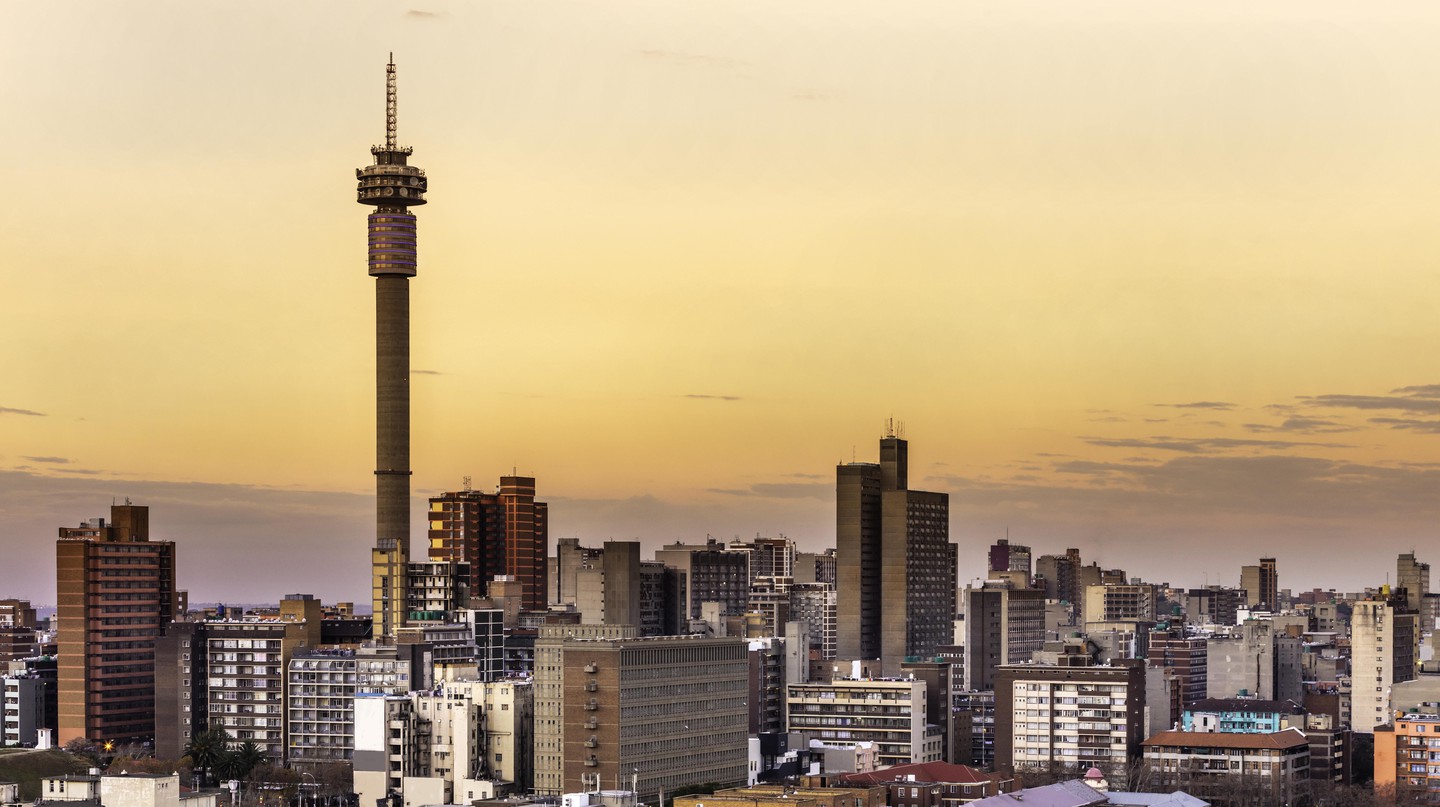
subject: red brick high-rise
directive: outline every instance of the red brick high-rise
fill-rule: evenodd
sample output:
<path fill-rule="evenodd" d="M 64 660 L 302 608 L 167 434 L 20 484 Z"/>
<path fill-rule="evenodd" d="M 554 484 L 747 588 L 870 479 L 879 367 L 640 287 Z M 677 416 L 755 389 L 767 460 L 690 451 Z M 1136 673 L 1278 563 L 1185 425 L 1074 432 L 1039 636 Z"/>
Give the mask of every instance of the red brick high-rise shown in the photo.
<path fill-rule="evenodd" d="M 82 736 L 93 741 L 142 741 L 154 738 L 154 652 L 156 641 L 176 615 L 175 543 L 149 540 L 148 507 L 128 504 L 112 506 L 110 522 L 97 518 L 73 528 L 60 528 L 57 544 L 57 618 L 59 722 L 56 743 L 61 744 Z"/>
<path fill-rule="evenodd" d="M 547 606 L 548 504 L 535 501 L 535 481 L 533 477 L 503 476 L 496 493 L 468 490 L 446 493 L 430 499 L 429 518 L 429 556 L 432 561 L 469 562 L 471 571 L 470 590 L 475 596 L 487 595 L 490 582 L 497 576 L 511 576 L 523 586 L 522 607 L 526 610 L 544 610 Z"/>

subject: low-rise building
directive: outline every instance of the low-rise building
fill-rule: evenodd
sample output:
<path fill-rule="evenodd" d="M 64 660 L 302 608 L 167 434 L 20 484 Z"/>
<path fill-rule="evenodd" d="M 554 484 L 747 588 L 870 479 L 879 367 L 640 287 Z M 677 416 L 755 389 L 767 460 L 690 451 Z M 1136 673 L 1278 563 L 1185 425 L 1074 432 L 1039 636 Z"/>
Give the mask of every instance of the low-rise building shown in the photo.
<path fill-rule="evenodd" d="M 826 683 L 801 683 L 787 685 L 787 731 L 800 734 L 807 740 L 819 740 L 828 745 L 850 745 L 862 741 L 873 741 L 878 749 L 882 766 L 940 761 L 943 743 L 943 728 L 927 721 L 926 683 L 922 680 L 881 678 L 838 678 Z"/>
<path fill-rule="evenodd" d="M 1176 787 L 1217 804 L 1249 804 L 1272 805 L 1289 803 L 1302 783 L 1309 779 L 1310 744 L 1304 733 L 1295 727 L 1272 733 L 1215 733 L 1172 731 L 1159 733 L 1144 741 L 1144 761 L 1153 782 L 1163 788 Z"/>
<path fill-rule="evenodd" d="M 932 762 L 895 766 L 871 772 L 840 775 L 840 782 L 851 785 L 882 786 L 888 789 L 888 804 L 894 807 L 949 807 L 1002 793 L 1011 792 L 1014 788 L 1014 779 L 1000 774 L 989 774 L 968 766 L 941 762 Z"/>
<path fill-rule="evenodd" d="M 1440 714 L 1400 713 L 1389 723 L 1374 727 L 1374 785 L 1376 792 L 1392 792 L 1395 803 L 1440 803 L 1440 762 L 1431 761 L 1440 758 Z"/>

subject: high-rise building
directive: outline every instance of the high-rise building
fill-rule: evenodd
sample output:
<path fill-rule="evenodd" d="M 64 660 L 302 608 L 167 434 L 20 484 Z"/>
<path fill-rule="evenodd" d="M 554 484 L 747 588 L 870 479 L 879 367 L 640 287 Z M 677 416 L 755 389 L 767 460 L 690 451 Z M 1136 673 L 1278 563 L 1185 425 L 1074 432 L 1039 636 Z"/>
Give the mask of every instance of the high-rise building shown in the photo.
<path fill-rule="evenodd" d="M 711 538 L 704 544 L 670 544 L 655 552 L 655 559 L 683 574 L 681 597 L 687 619 L 700 619 L 704 602 L 718 602 L 721 616 L 740 616 L 748 609 L 750 591 L 749 552 L 732 552 L 722 543 Z"/>
<path fill-rule="evenodd" d="M 1397 561 L 1397 586 L 1405 592 L 1407 605 L 1410 610 L 1421 611 L 1425 596 L 1429 593 L 1430 567 L 1428 563 L 1419 562 L 1413 551 L 1399 554 Z"/>
<path fill-rule="evenodd" d="M 1394 608 L 1391 603 L 1375 600 L 1354 602 L 1351 618 L 1351 654 L 1352 706 L 1351 727 L 1356 733 L 1371 734 L 1379 726 L 1390 723 L 1392 686 L 1416 678 L 1418 627 L 1419 615 Z"/>
<path fill-rule="evenodd" d="M 989 572 L 1001 572 L 1012 571 L 1023 572 L 1028 575 L 1032 573 L 1032 552 L 1029 546 L 1011 544 L 1008 539 L 1000 539 L 989 548 Z"/>
<path fill-rule="evenodd" d="M 497 576 L 512 578 L 523 588 L 521 610 L 540 611 L 548 606 L 548 505 L 535 500 L 536 480 L 532 477 L 502 476 L 495 493 L 470 490 L 444 493 L 429 500 L 429 557 L 433 560 L 469 564 L 469 590 L 473 596 L 493 596 L 489 586 Z M 568 568 L 567 580 L 573 582 L 573 568 Z M 563 593 L 573 601 L 573 590 Z"/>
<path fill-rule="evenodd" d="M 892 432 L 880 440 L 880 463 L 847 463 L 837 467 L 837 581 L 839 621 L 838 656 L 843 659 L 880 659 L 887 674 L 897 674 L 901 662 L 908 656 L 933 656 L 936 648 L 951 641 L 956 607 L 957 548 L 948 539 L 948 494 L 910 490 L 908 486 L 908 442 Z"/>
<path fill-rule="evenodd" d="M 1247 606 L 1253 610 L 1274 611 L 1279 608 L 1276 558 L 1261 558 L 1259 565 L 1241 566 L 1241 588 L 1247 592 Z"/>
<path fill-rule="evenodd" d="M 75 528 L 60 528 L 57 544 L 57 619 L 59 723 L 56 741 L 60 745 L 80 736 L 97 742 L 147 740 L 155 735 L 154 699 L 155 643 L 176 615 L 175 543 L 149 540 L 148 507 L 128 503 L 111 507 L 111 521 L 95 518 Z"/>
<path fill-rule="evenodd" d="M 996 669 L 1001 665 L 1022 663 L 1031 660 L 1033 653 L 1042 649 L 1046 637 L 1045 614 L 1045 595 L 1042 590 L 1014 587 L 1003 581 L 993 580 L 978 588 L 966 586 L 965 597 L 964 687 L 973 691 L 989 691 L 994 689 Z"/>
<path fill-rule="evenodd" d="M 407 163 L 414 149 L 398 146 L 396 73 L 393 56 L 386 70 L 386 133 L 384 145 L 372 146 L 373 164 L 357 170 L 357 202 L 375 207 L 368 217 L 368 273 L 376 279 L 376 434 L 377 533 L 372 556 L 372 588 L 374 635 L 389 638 L 405 623 L 410 531 L 409 278 L 417 274 L 416 218 L 408 208 L 426 203 L 427 179 L 423 170 Z"/>

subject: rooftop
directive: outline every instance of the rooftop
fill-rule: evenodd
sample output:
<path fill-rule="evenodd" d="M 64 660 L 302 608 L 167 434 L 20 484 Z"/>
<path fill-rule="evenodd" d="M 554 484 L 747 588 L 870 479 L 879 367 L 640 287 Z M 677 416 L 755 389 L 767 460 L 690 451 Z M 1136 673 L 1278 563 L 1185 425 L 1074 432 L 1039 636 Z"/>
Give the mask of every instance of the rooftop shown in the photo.
<path fill-rule="evenodd" d="M 1267 733 L 1200 732 L 1166 731 L 1155 734 L 1143 742 L 1144 747 L 1178 746 L 1243 749 L 1270 749 L 1285 750 L 1298 747 L 1308 747 L 1308 739 L 1302 731 L 1292 727 L 1279 732 Z"/>

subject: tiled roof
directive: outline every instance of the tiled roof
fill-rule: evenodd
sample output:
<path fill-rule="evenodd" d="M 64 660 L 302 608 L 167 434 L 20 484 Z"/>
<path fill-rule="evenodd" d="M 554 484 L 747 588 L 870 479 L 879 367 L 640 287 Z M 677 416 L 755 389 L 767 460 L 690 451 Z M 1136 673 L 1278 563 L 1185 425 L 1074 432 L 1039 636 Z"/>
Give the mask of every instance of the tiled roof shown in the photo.
<path fill-rule="evenodd" d="M 1293 727 L 1279 732 L 1269 733 L 1207 732 L 1166 731 L 1155 734 L 1143 742 L 1144 747 L 1171 746 L 1187 746 L 1244 749 L 1274 749 L 1283 750 L 1301 746 L 1308 746 L 1308 740 L 1303 732 Z"/>
<path fill-rule="evenodd" d="M 871 772 L 844 774 L 840 779 L 847 784 L 859 784 L 869 786 L 880 785 L 898 781 L 909 781 L 912 775 L 916 783 L 973 784 L 989 782 L 991 778 L 982 772 L 964 765 L 941 762 L 928 762 L 897 765 Z"/>

